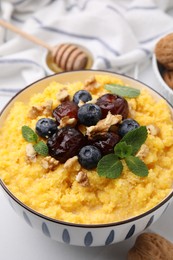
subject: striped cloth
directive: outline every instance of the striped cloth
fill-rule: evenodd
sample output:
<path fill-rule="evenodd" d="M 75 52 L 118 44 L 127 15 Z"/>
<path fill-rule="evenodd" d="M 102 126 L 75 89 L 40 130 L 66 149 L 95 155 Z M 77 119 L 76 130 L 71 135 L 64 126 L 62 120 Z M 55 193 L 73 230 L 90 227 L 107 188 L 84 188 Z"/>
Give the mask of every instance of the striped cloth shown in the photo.
<path fill-rule="evenodd" d="M 152 55 L 156 41 L 162 36 L 167 33 L 173 31 L 173 0 L 147 0 L 143 1 L 135 0 L 54 0 L 1 0 L 1 18 L 11 22 L 21 28 L 25 31 L 32 34 L 53 45 L 66 42 L 70 42 L 82 45 L 90 50 L 94 58 L 93 69 L 109 70 L 130 75 L 136 67 L 142 69 L 150 59 Z M 43 63 L 43 59 L 44 49 L 0 27 L 0 94 L 12 96 L 20 89 L 32 82 L 45 76 L 46 72 Z"/>

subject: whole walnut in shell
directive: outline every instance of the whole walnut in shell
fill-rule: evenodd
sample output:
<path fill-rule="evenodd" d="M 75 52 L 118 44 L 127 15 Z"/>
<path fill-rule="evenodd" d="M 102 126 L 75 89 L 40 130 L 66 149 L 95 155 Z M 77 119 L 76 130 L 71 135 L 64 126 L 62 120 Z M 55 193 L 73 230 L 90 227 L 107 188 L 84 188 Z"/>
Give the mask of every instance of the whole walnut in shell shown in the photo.
<path fill-rule="evenodd" d="M 155 52 L 156 58 L 159 62 L 161 64 L 167 69 L 173 70 L 173 33 L 172 33 L 170 34 L 169 34 L 159 40 L 155 47 Z"/>
<path fill-rule="evenodd" d="M 163 72 L 162 76 L 164 80 L 169 87 L 173 89 L 173 71 L 172 71 L 167 70 Z"/>
<path fill-rule="evenodd" d="M 130 250 L 128 253 L 128 260 L 173 260 L 173 245 L 172 243 L 161 236 L 157 234 L 151 233 L 143 233 L 137 237 L 135 244 Z"/>

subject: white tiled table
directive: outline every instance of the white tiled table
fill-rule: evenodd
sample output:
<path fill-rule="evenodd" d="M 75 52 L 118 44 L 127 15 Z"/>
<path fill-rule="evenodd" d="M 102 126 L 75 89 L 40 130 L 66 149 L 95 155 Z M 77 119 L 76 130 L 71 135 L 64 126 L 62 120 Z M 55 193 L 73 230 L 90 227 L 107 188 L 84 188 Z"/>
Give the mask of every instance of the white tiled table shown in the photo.
<path fill-rule="evenodd" d="M 127 241 L 106 247 L 90 248 L 84 248 L 66 245 L 61 244 L 51 240 L 44 236 L 36 230 L 34 230 L 25 223 L 12 209 L 5 198 L 0 188 L 0 260 L 40 260 L 82 260 L 125 260 L 127 256 L 128 251 L 134 243 L 135 237 Z M 163 236 L 172 241 L 173 241 L 173 227 L 172 223 L 173 215 L 173 205 L 172 205 L 157 222 L 151 226 L 150 230 Z M 144 72 L 138 76 L 140 80 L 151 86 L 159 92 L 161 92 L 161 88 L 154 77 L 151 63 Z M 9 101 L 9 97 L 4 98 L 0 97 L 0 110 Z"/>

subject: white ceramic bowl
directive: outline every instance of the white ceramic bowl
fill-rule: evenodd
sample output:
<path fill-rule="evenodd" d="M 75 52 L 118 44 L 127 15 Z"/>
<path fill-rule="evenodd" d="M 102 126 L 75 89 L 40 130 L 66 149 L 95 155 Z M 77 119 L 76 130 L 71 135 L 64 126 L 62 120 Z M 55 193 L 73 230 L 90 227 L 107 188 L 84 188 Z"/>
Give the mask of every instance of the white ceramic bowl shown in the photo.
<path fill-rule="evenodd" d="M 163 78 L 161 74 L 163 70 L 163 69 L 162 65 L 160 65 L 156 58 L 155 54 L 153 54 L 152 62 L 153 68 L 156 78 L 158 82 L 162 88 L 162 92 L 163 94 L 170 103 L 173 104 L 173 91 L 166 83 Z"/>
<path fill-rule="evenodd" d="M 8 201 L 12 207 L 31 227 L 39 230 L 46 236 L 54 240 L 72 245 L 84 246 L 84 247 L 108 245 L 114 243 L 125 240 L 141 232 L 147 228 L 161 216 L 171 203 L 173 196 L 173 191 L 162 201 L 152 209 L 140 215 L 124 221 L 114 223 L 89 225 L 68 223 L 64 221 L 59 221 L 40 214 L 30 208 L 17 199 L 8 189 L 1 179 L 0 181 L 1 187 Z M 6 106 L 1 113 L 0 118 L 0 125 L 2 125 L 14 102 L 21 100 L 26 101 L 35 93 L 40 92 L 53 80 L 63 83 L 76 81 L 76 79 L 83 81 L 92 75 L 96 74 L 96 73 L 105 75 L 105 74 L 118 77 L 123 80 L 127 84 L 129 84 L 136 88 L 142 89 L 143 88 L 147 88 L 150 93 L 157 99 L 163 98 L 153 90 L 142 83 L 131 78 L 113 73 L 98 71 L 86 71 L 77 71 L 58 74 L 42 79 L 30 85 L 17 94 Z M 170 108 L 172 110 L 171 105 Z"/>

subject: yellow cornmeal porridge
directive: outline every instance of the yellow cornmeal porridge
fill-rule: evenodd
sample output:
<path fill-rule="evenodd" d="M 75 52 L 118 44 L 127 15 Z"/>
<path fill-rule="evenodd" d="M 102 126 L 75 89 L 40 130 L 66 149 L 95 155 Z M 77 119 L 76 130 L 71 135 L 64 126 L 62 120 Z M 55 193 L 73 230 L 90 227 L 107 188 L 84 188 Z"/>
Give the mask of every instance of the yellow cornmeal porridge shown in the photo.
<path fill-rule="evenodd" d="M 39 116 L 35 119 L 28 118 L 28 112 L 33 105 L 39 105 L 48 100 L 53 100 L 53 109 L 60 103 L 57 100 L 57 93 L 65 86 L 53 81 L 44 91 L 43 93 L 35 94 L 27 104 L 20 102 L 15 103 L 4 125 L 0 130 L 0 176 L 12 193 L 20 200 L 34 210 L 50 217 L 60 220 L 77 223 L 85 223 L 90 224 L 114 222 L 124 220 L 142 213 L 152 208 L 167 196 L 171 190 L 173 179 L 173 124 L 169 108 L 164 100 L 157 102 L 152 98 L 146 90 L 142 90 L 140 95 L 136 98 L 131 99 L 127 99 L 131 109 L 133 117 L 140 125 L 154 125 L 160 131 L 155 135 L 149 134 L 145 143 L 149 149 L 149 153 L 143 159 L 149 170 L 149 175 L 146 177 L 138 177 L 128 170 L 125 164 L 121 176 L 117 179 L 109 179 L 104 177 L 100 177 L 95 170 L 86 170 L 90 185 L 85 187 L 81 185 L 76 181 L 77 167 L 72 167 L 68 170 L 61 164 L 53 171 L 45 172 L 41 165 L 42 156 L 38 156 L 36 162 L 30 163 L 26 162 L 26 156 L 25 151 L 27 143 L 22 136 L 20 128 L 24 125 L 30 126 L 34 130 L 37 120 L 45 116 Z M 118 79 L 97 75 L 95 79 L 100 83 L 100 87 L 92 94 L 94 99 L 108 92 L 102 87 L 106 83 L 117 83 L 122 84 L 122 82 Z M 76 91 L 83 88 L 83 84 L 79 82 L 65 85 L 71 97 L 72 97 Z"/>

